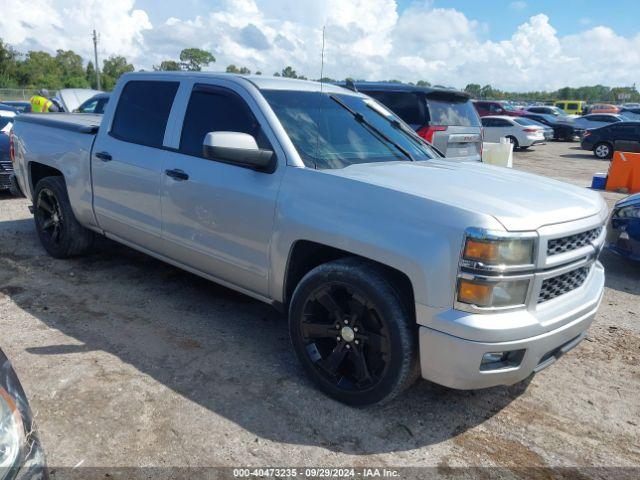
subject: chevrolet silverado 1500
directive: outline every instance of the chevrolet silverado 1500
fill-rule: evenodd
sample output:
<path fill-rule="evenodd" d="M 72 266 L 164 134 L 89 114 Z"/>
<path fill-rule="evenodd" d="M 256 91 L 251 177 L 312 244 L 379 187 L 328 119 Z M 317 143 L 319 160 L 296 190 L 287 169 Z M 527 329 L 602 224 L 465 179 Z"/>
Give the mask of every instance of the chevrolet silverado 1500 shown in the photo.
<path fill-rule="evenodd" d="M 597 258 L 604 242 L 607 208 L 598 193 L 530 174 L 478 163 L 448 162 L 385 107 L 365 95 L 331 85 L 295 80 L 206 73 L 156 73 L 128 73 L 119 80 L 103 117 L 81 114 L 21 115 L 16 121 L 12 138 L 13 161 L 21 190 L 32 200 L 36 231 L 47 253 L 61 259 L 86 252 L 97 233 L 288 311 L 290 338 L 302 365 L 321 390 L 344 402 L 358 406 L 390 400 L 418 376 L 457 389 L 474 389 L 518 382 L 549 365 L 584 338 L 602 297 L 605 273 Z"/>

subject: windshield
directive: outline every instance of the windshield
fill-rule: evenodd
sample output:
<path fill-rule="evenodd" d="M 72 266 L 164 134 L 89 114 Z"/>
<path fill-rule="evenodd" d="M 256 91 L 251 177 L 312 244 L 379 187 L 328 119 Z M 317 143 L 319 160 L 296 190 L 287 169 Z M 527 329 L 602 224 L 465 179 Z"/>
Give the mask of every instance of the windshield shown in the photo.
<path fill-rule="evenodd" d="M 524 117 L 517 117 L 513 119 L 513 120 L 521 125 L 528 126 L 541 126 L 541 123 L 532 120 Z"/>
<path fill-rule="evenodd" d="M 430 124 L 441 126 L 467 126 L 479 127 L 480 123 L 478 115 L 471 101 L 458 102 L 452 101 L 444 101 L 427 99 L 428 109 L 430 117 Z"/>
<path fill-rule="evenodd" d="M 415 134 L 406 132 L 392 123 L 398 118 L 372 99 L 351 95 L 301 91 L 263 90 L 263 95 L 279 119 L 306 167 L 321 169 L 332 169 L 343 168 L 353 164 L 394 161 L 424 160 L 433 158 L 438 155 Z M 375 105 L 375 109 L 369 105 Z"/>

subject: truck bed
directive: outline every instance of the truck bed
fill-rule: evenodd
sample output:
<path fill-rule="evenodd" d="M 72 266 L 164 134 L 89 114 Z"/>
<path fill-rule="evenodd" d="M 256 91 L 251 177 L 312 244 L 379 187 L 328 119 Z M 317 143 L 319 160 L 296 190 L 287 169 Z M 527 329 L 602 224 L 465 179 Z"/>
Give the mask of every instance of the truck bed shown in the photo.
<path fill-rule="evenodd" d="M 26 114 L 20 115 L 15 118 L 15 122 L 33 123 L 31 124 L 43 125 L 47 127 L 67 130 L 78 133 L 93 134 L 97 133 L 102 119 L 102 115 L 77 113 L 53 113 L 41 114 Z"/>

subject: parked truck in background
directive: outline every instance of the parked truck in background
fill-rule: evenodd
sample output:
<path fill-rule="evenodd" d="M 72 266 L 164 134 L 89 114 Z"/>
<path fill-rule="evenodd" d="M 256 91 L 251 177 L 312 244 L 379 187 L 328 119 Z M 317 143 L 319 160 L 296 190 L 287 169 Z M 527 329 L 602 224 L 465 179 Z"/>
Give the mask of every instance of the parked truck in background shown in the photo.
<path fill-rule="evenodd" d="M 370 97 L 336 86 L 298 80 L 205 73 L 129 73 L 120 78 L 102 117 L 85 114 L 20 115 L 15 124 L 12 138 L 14 167 L 21 189 L 32 200 L 36 231 L 46 251 L 58 259 L 86 253 L 95 235 L 103 235 L 201 276 L 240 291 L 288 312 L 290 338 L 302 366 L 322 391 L 347 404 L 364 405 L 388 401 L 410 385 L 417 376 L 460 390 L 515 383 L 546 367 L 583 339 L 601 301 L 605 273 L 597 258 L 605 239 L 606 205 L 598 193 L 534 175 L 474 162 L 453 162 L 443 159 L 402 120 Z"/>

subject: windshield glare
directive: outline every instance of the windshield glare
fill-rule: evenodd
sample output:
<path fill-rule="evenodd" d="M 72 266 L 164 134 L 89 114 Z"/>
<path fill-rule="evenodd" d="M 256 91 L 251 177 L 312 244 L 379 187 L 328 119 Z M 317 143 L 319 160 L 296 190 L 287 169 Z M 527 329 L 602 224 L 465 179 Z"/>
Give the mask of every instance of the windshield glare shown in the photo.
<path fill-rule="evenodd" d="M 397 144 L 416 160 L 428 160 L 438 155 L 415 135 L 394 127 L 389 120 L 399 120 L 383 107 L 374 109 L 368 106 L 374 100 L 354 95 L 301 91 L 267 90 L 262 92 L 293 143 L 306 167 L 321 169 L 332 169 L 343 168 L 353 164 L 393 161 L 409 161 L 408 157 L 392 143 Z M 372 125 L 373 129 L 358 121 L 353 114 L 330 97 L 335 96 Z M 392 142 L 386 140 L 376 133 L 375 128 Z"/>

